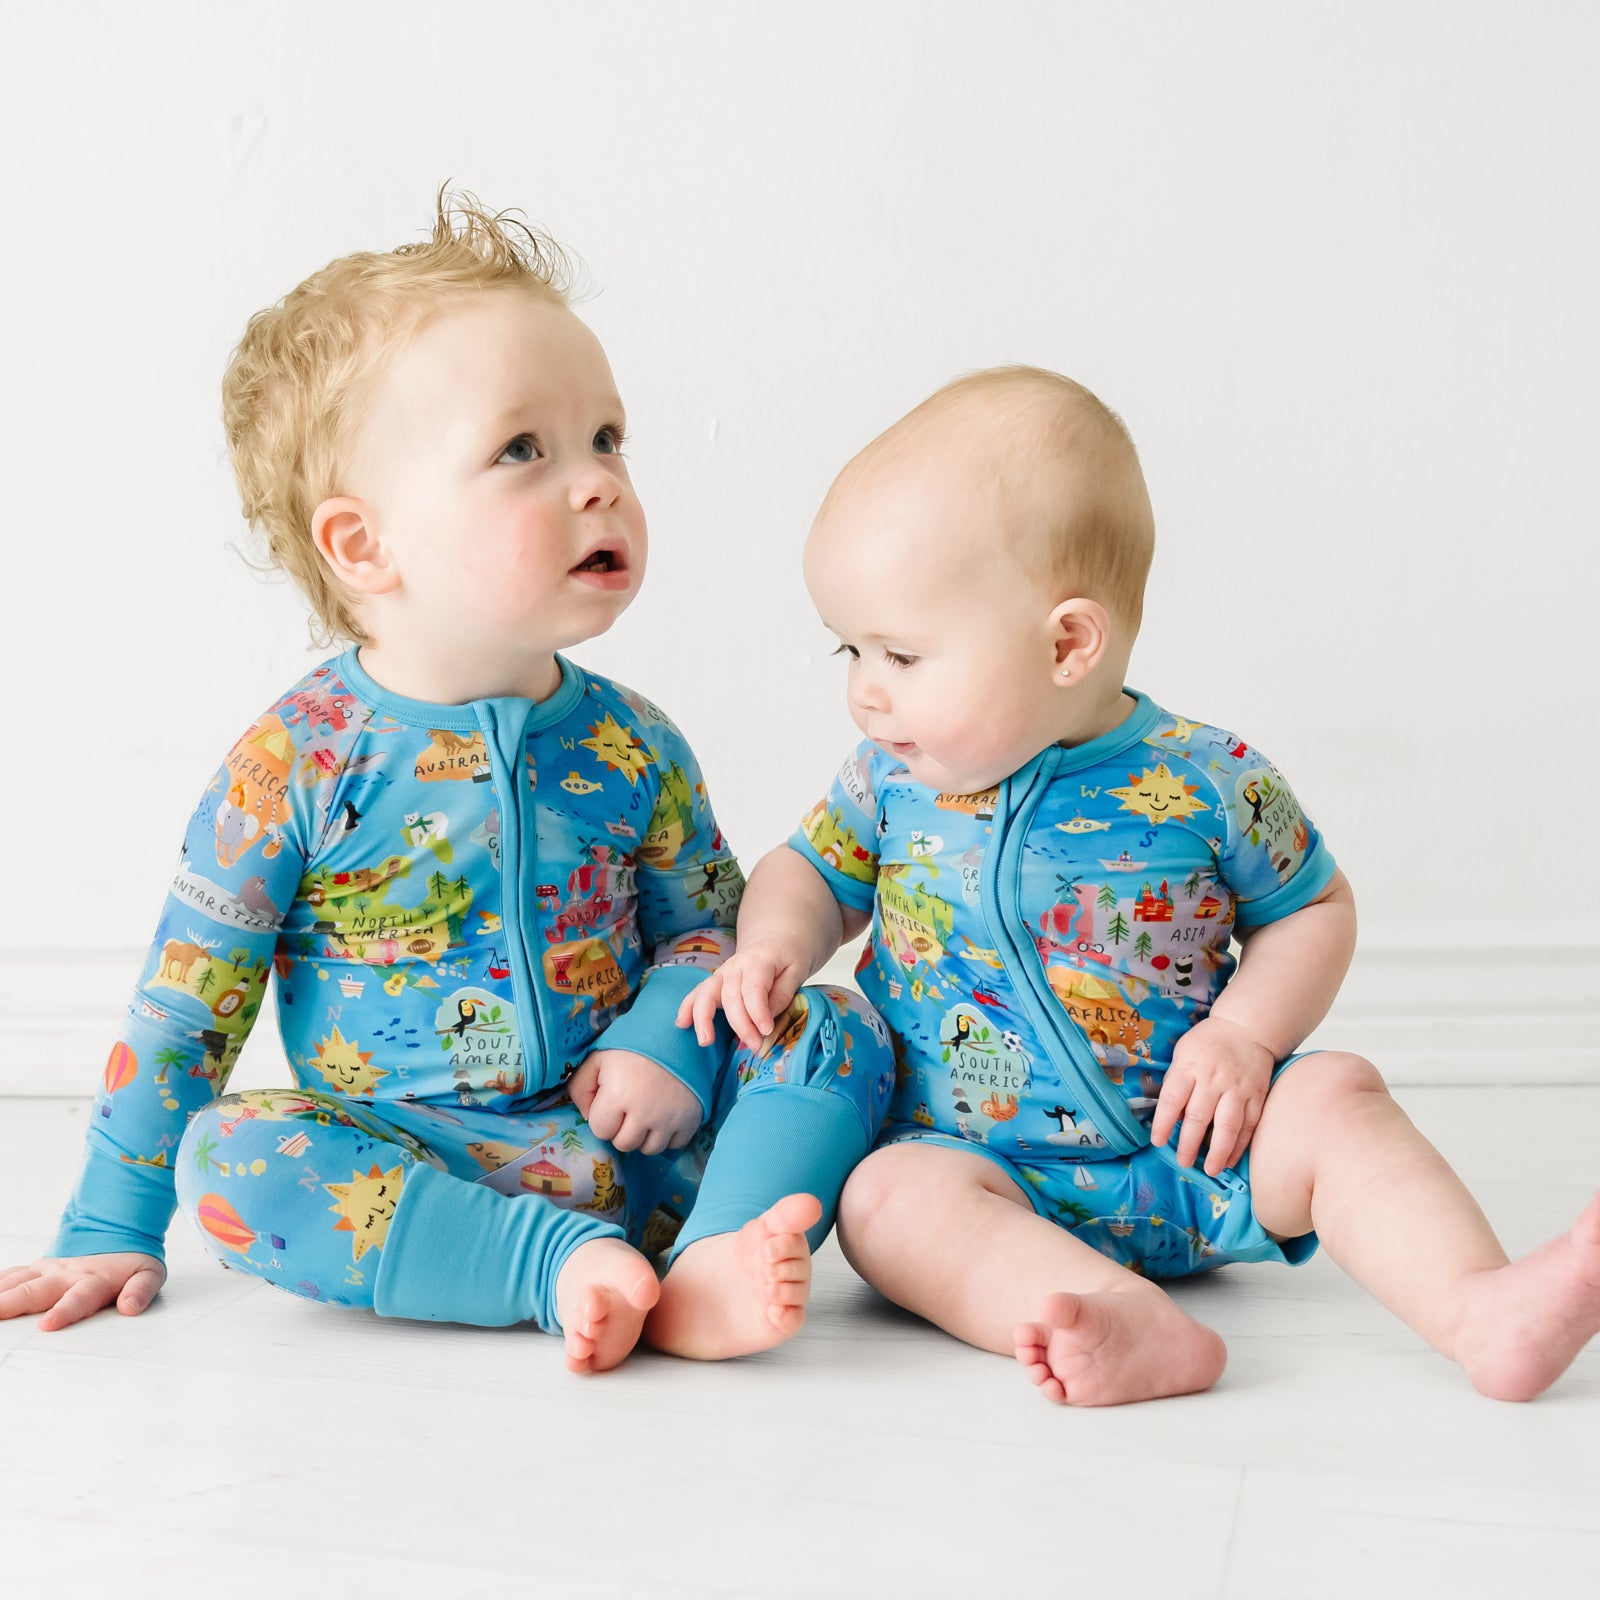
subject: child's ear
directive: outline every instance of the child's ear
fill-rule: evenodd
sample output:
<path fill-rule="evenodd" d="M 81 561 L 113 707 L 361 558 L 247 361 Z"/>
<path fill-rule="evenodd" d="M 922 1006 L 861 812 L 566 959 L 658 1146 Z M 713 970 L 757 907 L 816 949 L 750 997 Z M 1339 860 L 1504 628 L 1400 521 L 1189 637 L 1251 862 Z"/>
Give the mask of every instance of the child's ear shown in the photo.
<path fill-rule="evenodd" d="M 1049 627 L 1054 649 L 1053 679 L 1060 685 L 1085 680 L 1104 657 L 1112 642 L 1113 627 L 1108 610 L 1098 602 L 1085 597 L 1075 597 L 1059 604 L 1050 615 Z"/>
<path fill-rule="evenodd" d="M 367 503 L 354 496 L 335 496 L 320 503 L 312 513 L 311 528 L 313 543 L 338 582 L 353 593 L 368 595 L 390 592 L 399 584 L 399 574 L 384 546 L 372 528 Z"/>

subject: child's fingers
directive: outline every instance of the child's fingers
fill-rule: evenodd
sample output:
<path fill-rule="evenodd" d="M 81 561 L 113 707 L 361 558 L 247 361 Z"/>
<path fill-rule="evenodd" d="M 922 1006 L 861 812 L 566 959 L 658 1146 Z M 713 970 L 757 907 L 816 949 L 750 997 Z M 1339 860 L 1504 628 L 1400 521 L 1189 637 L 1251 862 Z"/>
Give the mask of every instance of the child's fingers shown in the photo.
<path fill-rule="evenodd" d="M 1217 1104 L 1209 1149 L 1204 1169 L 1210 1175 L 1215 1176 L 1233 1163 L 1240 1148 L 1246 1117 L 1246 1106 L 1235 1093 L 1227 1093 Z"/>
<path fill-rule="evenodd" d="M 774 1022 L 772 998 L 773 974 L 770 968 L 763 966 L 753 966 L 744 974 L 740 988 L 745 1010 L 756 1032 L 763 1038 L 774 1029 Z"/>
<path fill-rule="evenodd" d="M 703 1047 L 710 1045 L 715 1037 L 715 1016 L 720 1003 L 720 979 L 715 984 L 709 980 L 697 989 L 691 997 L 693 1021 L 697 1042 Z"/>
<path fill-rule="evenodd" d="M 86 1318 L 101 1309 L 115 1297 L 110 1285 L 102 1279 L 87 1277 L 73 1282 L 38 1321 L 38 1327 L 43 1331 L 56 1331 Z"/>
<path fill-rule="evenodd" d="M 677 1017 L 677 1026 L 682 1027 L 693 1025 L 697 1041 L 702 1046 L 709 1046 L 715 1038 L 715 1017 L 719 1007 L 723 980 L 722 973 L 718 971 L 710 975 L 685 997 L 680 1005 Z"/>
<path fill-rule="evenodd" d="M 37 1268 L 29 1265 L 19 1265 L 0 1273 L 0 1296 L 11 1288 L 40 1275 Z"/>
<path fill-rule="evenodd" d="M 1243 1123 L 1241 1130 L 1226 1164 L 1230 1167 L 1235 1166 L 1244 1155 L 1252 1140 L 1264 1109 L 1264 1099 L 1252 1097 L 1246 1100 Z"/>
<path fill-rule="evenodd" d="M 568 1083 L 568 1094 L 573 1104 L 586 1121 L 590 1120 L 591 1109 L 599 1084 L 598 1067 L 587 1061 L 581 1064 Z"/>
<path fill-rule="evenodd" d="M 147 1268 L 137 1273 L 123 1289 L 116 1301 L 117 1310 L 124 1315 L 137 1315 L 147 1309 L 159 1291 L 164 1280 L 164 1275 Z"/>
<path fill-rule="evenodd" d="M 769 1004 L 775 1018 L 782 1016 L 794 999 L 800 985 L 799 976 L 789 973 L 784 973 L 774 978 L 769 999 Z"/>
<path fill-rule="evenodd" d="M 683 997 L 675 1016 L 675 1025 L 680 1028 L 688 1027 L 698 1014 L 700 998 L 710 979 L 703 981 Z"/>
<path fill-rule="evenodd" d="M 1176 1154 L 1178 1164 L 1185 1167 L 1193 1165 L 1212 1121 L 1216 1107 L 1215 1096 L 1198 1087 L 1190 1095 L 1183 1112 L 1182 1129 Z"/>
<path fill-rule="evenodd" d="M 755 1026 L 747 1008 L 741 985 L 727 985 L 723 993 L 723 1008 L 730 1026 L 742 1044 L 751 1050 L 758 1049 L 764 1032 Z"/>
<path fill-rule="evenodd" d="M 1178 1119 L 1183 1115 L 1194 1086 L 1192 1078 L 1182 1069 L 1175 1066 L 1168 1070 L 1159 1095 L 1151 1126 L 1151 1142 L 1157 1146 L 1166 1144 Z"/>
<path fill-rule="evenodd" d="M 639 1148 L 649 1133 L 648 1124 L 644 1118 L 634 1113 L 624 1112 L 619 1116 L 617 1129 L 611 1135 L 602 1135 L 620 1152 L 631 1152 Z"/>
<path fill-rule="evenodd" d="M 624 1112 L 608 1097 L 597 1094 L 593 1098 L 590 1109 L 584 1116 L 591 1130 L 598 1138 L 614 1144 L 624 1119 Z"/>
<path fill-rule="evenodd" d="M 0 1320 L 42 1311 L 52 1304 L 59 1294 L 59 1287 L 32 1268 L 17 1268 L 5 1274 L 5 1287 L 0 1292 Z"/>

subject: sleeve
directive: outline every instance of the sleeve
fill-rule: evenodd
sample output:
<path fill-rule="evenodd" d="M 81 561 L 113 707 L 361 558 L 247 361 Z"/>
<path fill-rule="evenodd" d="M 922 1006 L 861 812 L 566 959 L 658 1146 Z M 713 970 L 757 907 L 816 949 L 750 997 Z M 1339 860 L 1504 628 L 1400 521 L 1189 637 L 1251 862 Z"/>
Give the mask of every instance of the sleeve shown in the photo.
<path fill-rule="evenodd" d="M 175 1207 L 176 1150 L 189 1118 L 220 1095 L 264 999 L 280 926 L 305 868 L 305 816 L 295 816 L 294 746 L 280 718 L 271 713 L 254 724 L 229 754 L 189 820 L 180 861 L 119 1037 L 111 1049 L 90 1115 L 81 1173 L 49 1253 L 60 1257 L 136 1250 L 164 1260 L 164 1237 Z"/>
<path fill-rule="evenodd" d="M 821 873 L 838 902 L 857 910 L 870 910 L 875 899 L 879 857 L 875 848 L 879 835 L 878 768 L 883 754 L 872 741 L 866 740 L 846 759 L 825 798 L 812 807 L 787 843 Z"/>
<path fill-rule="evenodd" d="M 1220 780 L 1226 833 L 1219 859 L 1220 878 L 1236 899 L 1236 926 L 1246 929 L 1276 921 L 1305 906 L 1322 892 L 1337 869 L 1334 858 L 1282 775 L 1256 749 L 1236 743 L 1228 775 Z"/>
<path fill-rule="evenodd" d="M 710 1046 L 700 1046 L 693 1031 L 676 1027 L 676 1013 L 683 998 L 734 951 L 733 931 L 744 886 L 743 875 L 716 822 L 698 763 L 680 730 L 664 718 L 653 731 L 651 752 L 659 786 L 651 819 L 635 855 L 639 928 L 649 962 L 630 1007 L 597 1036 L 593 1049 L 626 1049 L 654 1061 L 693 1090 L 709 1117 L 716 1078 L 733 1038 L 719 1012 L 716 1038 Z"/>

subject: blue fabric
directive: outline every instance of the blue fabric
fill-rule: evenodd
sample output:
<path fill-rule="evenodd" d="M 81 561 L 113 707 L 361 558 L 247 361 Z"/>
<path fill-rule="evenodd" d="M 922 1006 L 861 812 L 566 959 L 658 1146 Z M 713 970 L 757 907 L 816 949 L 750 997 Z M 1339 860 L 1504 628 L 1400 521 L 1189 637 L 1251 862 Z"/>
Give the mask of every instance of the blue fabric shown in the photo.
<path fill-rule="evenodd" d="M 699 966 L 661 966 L 646 974 L 643 989 L 633 1005 L 596 1039 L 594 1049 L 624 1049 L 650 1059 L 684 1083 L 700 1100 L 703 1119 L 712 1117 L 717 1069 L 733 1044 L 733 1036 L 720 1010 L 717 1015 L 715 1043 L 708 1047 L 699 1045 L 693 1029 L 679 1029 L 674 1021 L 681 1001 L 703 980 L 705 973 Z"/>
<path fill-rule="evenodd" d="M 1180 1168 L 1175 1157 L 1181 1122 L 1164 1146 L 1148 1146 L 1126 1157 L 1093 1161 L 1011 1162 L 994 1150 L 918 1126 L 892 1125 L 884 1129 L 880 1144 L 929 1143 L 970 1151 L 994 1162 L 1016 1183 L 1038 1214 L 1062 1226 L 1103 1255 L 1153 1278 L 1177 1278 L 1233 1263 L 1272 1261 L 1298 1266 L 1312 1257 L 1319 1243 L 1314 1231 L 1290 1240 L 1275 1240 L 1256 1219 L 1250 1195 L 1250 1150 L 1233 1167 L 1209 1176 L 1200 1164 Z M 1288 1056 L 1274 1071 L 1273 1082 L 1291 1065 L 1315 1053 Z"/>
<path fill-rule="evenodd" d="M 823 1202 L 824 1218 L 809 1232 L 814 1248 L 826 1236 L 844 1180 L 871 1143 L 888 1103 L 894 1068 L 885 1028 L 861 997 L 836 989 L 804 989 L 760 1049 L 734 1051 L 715 1080 L 714 1117 L 681 1152 L 621 1153 L 595 1135 L 563 1092 L 501 1110 L 393 1102 L 381 1105 L 295 1089 L 258 1090 L 221 1098 L 196 1115 L 178 1148 L 177 1197 L 207 1250 L 221 1263 L 313 1300 L 373 1308 L 383 1315 L 495 1325 L 526 1321 L 556 1328 L 555 1281 L 571 1250 L 591 1238 L 618 1237 L 654 1255 L 699 1238 L 737 1229 L 788 1193 L 811 1192 Z"/>
<path fill-rule="evenodd" d="M 677 1252 L 699 1238 L 734 1230 L 789 1193 L 811 1193 L 823 1204 L 823 1216 L 807 1235 L 814 1251 L 830 1231 L 843 1182 L 869 1148 L 887 1107 L 894 1077 L 893 1055 L 881 1020 L 856 994 L 822 986 L 803 988 L 759 1051 L 737 1050 L 731 1062 L 734 1098 L 719 1126 L 689 1221 L 677 1239 Z"/>
<path fill-rule="evenodd" d="M 571 1252 L 594 1239 L 623 1237 L 617 1225 L 529 1198 L 513 1198 L 420 1165 L 410 1174 L 392 1221 L 373 1285 L 373 1308 L 380 1316 L 501 1326 L 530 1321 L 549 1331 L 560 1331 L 555 1285 Z"/>
<path fill-rule="evenodd" d="M 375 1103 L 505 1111 L 559 1088 L 619 1018 L 632 1014 L 632 1038 L 657 1037 L 660 1057 L 708 1105 L 727 1056 L 727 1034 L 705 1049 L 671 1024 L 680 969 L 707 970 L 725 958 L 744 880 L 715 822 L 694 755 L 664 713 L 631 691 L 560 660 L 560 686 L 546 702 L 496 698 L 451 707 L 392 695 L 369 679 L 352 650 L 317 667 L 258 718 L 226 758 L 190 819 L 176 876 L 92 1114 L 84 1169 L 50 1252 L 65 1256 L 131 1248 L 159 1256 L 174 1202 L 173 1160 L 187 1121 L 220 1094 L 274 976 L 281 1032 L 294 1082 L 304 1091 Z"/>
<path fill-rule="evenodd" d="M 938 794 L 913 781 L 902 764 L 868 740 L 857 747 L 789 844 L 816 868 L 840 903 L 874 911 L 870 942 L 856 977 L 895 1035 L 902 1070 L 887 1120 L 895 1126 L 936 1129 L 1017 1162 L 1095 1161 L 1131 1154 L 1148 1143 L 1148 1124 L 1177 1040 L 1206 1013 L 1234 969 L 1233 931 L 1288 915 L 1321 894 L 1335 871 L 1333 858 L 1281 775 L 1262 755 L 1229 732 L 1171 714 L 1137 694 L 1122 725 L 1080 747 L 1052 746 L 987 794 Z"/>
<path fill-rule="evenodd" d="M 868 740 L 857 747 L 789 844 L 819 872 L 840 904 L 872 910 L 872 928 L 856 977 L 893 1034 L 899 1071 L 881 1142 L 926 1140 L 979 1153 L 1011 1173 L 1041 1212 L 1138 1270 L 1170 1277 L 1236 1259 L 1304 1259 L 1316 1240 L 1277 1244 L 1256 1223 L 1248 1199 L 1248 1159 L 1218 1181 L 1176 1166 L 1169 1149 L 1150 1149 L 1149 1125 L 1177 1040 L 1207 1014 L 1234 970 L 1233 933 L 1295 913 L 1322 893 L 1337 869 L 1323 839 L 1276 768 L 1235 734 L 1173 714 L 1134 692 L 1121 725 L 1082 745 L 1050 747 L 990 791 L 971 795 L 936 793 L 914 781 L 903 764 Z"/>
<path fill-rule="evenodd" d="M 777 1201 L 791 1194 L 814 1194 L 824 1206 L 822 1217 L 806 1234 L 812 1251 L 818 1249 L 833 1226 L 838 1197 L 850 1172 L 866 1153 L 869 1143 L 849 1102 L 825 1090 L 799 1087 L 785 1095 L 774 1092 L 748 1094 L 735 1105 L 708 1162 L 697 1203 L 673 1250 L 673 1257 L 699 1239 L 736 1230 Z"/>

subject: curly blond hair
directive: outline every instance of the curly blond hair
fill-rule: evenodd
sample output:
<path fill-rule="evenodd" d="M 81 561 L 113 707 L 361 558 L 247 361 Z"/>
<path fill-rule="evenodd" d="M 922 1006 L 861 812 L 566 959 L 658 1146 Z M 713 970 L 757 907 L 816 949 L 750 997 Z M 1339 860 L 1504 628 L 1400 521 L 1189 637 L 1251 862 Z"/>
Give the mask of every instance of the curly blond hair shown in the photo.
<path fill-rule="evenodd" d="M 517 290 L 565 306 L 572 295 L 575 271 L 571 257 L 543 231 L 513 212 L 490 213 L 470 194 L 439 189 L 431 239 L 383 253 L 361 252 L 335 259 L 277 302 L 252 316 L 223 376 L 223 420 L 244 517 L 265 541 L 267 564 L 290 575 L 311 604 L 310 630 L 314 643 L 326 646 L 338 638 L 369 642 L 353 616 L 349 595 L 331 574 L 312 542 L 311 517 L 321 501 L 348 490 L 343 480 L 368 389 L 389 359 L 431 319 L 463 296 L 490 290 Z"/>

